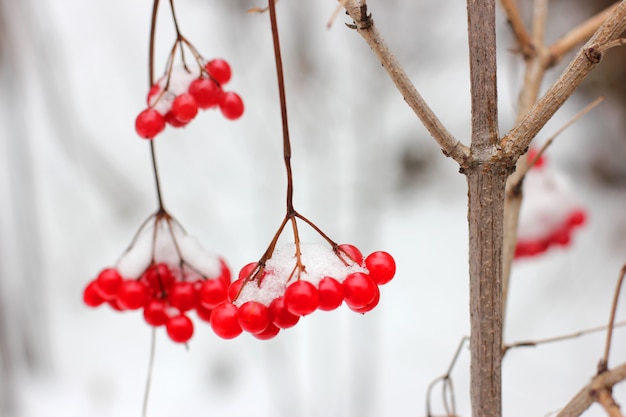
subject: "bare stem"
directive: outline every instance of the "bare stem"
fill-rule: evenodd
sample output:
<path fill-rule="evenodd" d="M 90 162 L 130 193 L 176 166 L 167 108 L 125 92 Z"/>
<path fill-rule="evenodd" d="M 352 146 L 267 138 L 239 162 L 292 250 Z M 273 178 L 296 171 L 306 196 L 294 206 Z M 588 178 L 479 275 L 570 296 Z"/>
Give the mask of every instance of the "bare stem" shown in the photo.
<path fill-rule="evenodd" d="M 536 50 L 529 33 L 525 26 L 516 3 L 514 0 L 500 0 L 500 3 L 506 14 L 510 25 L 516 37 L 521 52 L 526 60 L 531 58 L 536 54 Z"/>
<path fill-rule="evenodd" d="M 152 374 L 154 366 L 155 355 L 156 345 L 156 329 L 154 326 L 151 333 L 150 352 L 149 357 L 148 370 L 146 380 L 146 384 L 144 394 L 142 409 L 142 417 L 147 417 L 147 411 L 149 395 L 151 386 L 152 378 Z"/>
<path fill-rule="evenodd" d="M 608 363 L 610 351 L 615 318 L 618 303 L 622 285 L 626 274 L 626 263 L 621 269 L 616 288 L 614 293 L 608 326 L 606 343 L 603 357 L 600 361 L 598 367 L 598 372 L 600 373 L 606 371 L 608 368 Z"/>

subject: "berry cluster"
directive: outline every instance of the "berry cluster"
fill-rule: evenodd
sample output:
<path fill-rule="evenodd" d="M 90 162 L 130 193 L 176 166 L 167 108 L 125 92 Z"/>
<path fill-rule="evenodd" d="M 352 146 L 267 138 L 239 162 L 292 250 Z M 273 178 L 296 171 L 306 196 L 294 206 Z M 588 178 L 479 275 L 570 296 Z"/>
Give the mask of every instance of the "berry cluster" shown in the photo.
<path fill-rule="evenodd" d="M 337 308 L 344 302 L 353 312 L 364 313 L 370 311 L 378 304 L 380 297 L 379 285 L 385 284 L 393 278 L 396 268 L 394 259 L 389 253 L 378 251 L 364 258 L 359 249 L 351 245 L 339 245 L 335 252 L 320 245 L 300 244 L 302 264 L 298 265 L 298 258 L 294 254 L 294 245 L 290 245 L 275 252 L 263 266 L 258 263 L 251 263 L 241 268 L 238 279 L 229 286 L 227 300 L 215 306 L 210 317 L 210 324 L 216 334 L 225 339 L 235 338 L 245 331 L 262 340 L 271 339 L 284 329 L 294 326 L 300 318 L 317 310 L 329 311 Z"/>
<path fill-rule="evenodd" d="M 540 255 L 553 247 L 566 246 L 570 244 L 573 231 L 585 223 L 586 219 L 586 212 L 578 205 L 569 189 L 567 181 L 548 166 L 545 156 L 541 155 L 526 176 L 524 182 L 524 199 L 521 209 L 518 236 L 515 252 L 515 259 Z M 532 161 L 537 153 L 531 148 L 528 159 Z"/>
<path fill-rule="evenodd" d="M 129 311 L 142 309 L 145 322 L 154 327 L 165 326 L 168 335 L 174 342 L 185 343 L 192 337 L 194 330 L 193 322 L 187 314 L 193 309 L 201 320 L 209 321 L 212 308 L 226 299 L 226 291 L 230 283 L 230 271 L 224 261 L 220 259 L 221 269 L 219 276 L 215 277 L 203 276 L 194 271 L 183 271 L 184 267 L 162 263 L 151 264 L 138 279 L 123 278 L 116 268 L 107 268 L 101 271 L 97 277 L 88 284 L 83 293 L 84 303 L 92 308 L 106 303 L 116 311 Z"/>
<path fill-rule="evenodd" d="M 244 109 L 243 101 L 237 93 L 230 91 L 224 91 L 222 87 L 231 79 L 231 68 L 227 61 L 220 59 L 214 59 L 205 63 L 199 70 L 193 71 L 186 66 L 172 67 L 167 74 L 151 87 L 147 97 L 148 107 L 137 116 L 135 123 L 136 132 L 141 138 L 152 139 L 165 129 L 166 124 L 176 128 L 184 127 L 195 118 L 199 111 L 218 107 L 226 119 L 235 120 L 242 116 Z"/>

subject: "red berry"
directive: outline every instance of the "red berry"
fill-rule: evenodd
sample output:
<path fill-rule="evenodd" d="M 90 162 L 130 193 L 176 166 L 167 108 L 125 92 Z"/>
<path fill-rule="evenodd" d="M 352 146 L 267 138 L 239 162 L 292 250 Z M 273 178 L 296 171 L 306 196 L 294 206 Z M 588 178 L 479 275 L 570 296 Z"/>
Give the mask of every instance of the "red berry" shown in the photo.
<path fill-rule="evenodd" d="M 123 311 L 127 309 L 126 307 L 121 304 L 118 298 L 113 299 L 109 300 L 108 299 L 107 303 L 110 307 L 116 311 Z"/>
<path fill-rule="evenodd" d="M 150 89 L 148 94 L 147 97 L 147 102 L 148 106 L 152 105 L 154 103 L 151 103 L 152 99 L 158 95 L 161 91 L 161 87 L 157 84 L 154 84 Z"/>
<path fill-rule="evenodd" d="M 288 286 L 284 294 L 284 302 L 287 309 L 290 313 L 301 316 L 308 315 L 317 309 L 319 302 L 318 290 L 314 285 L 307 281 L 303 280 L 299 280 Z"/>
<path fill-rule="evenodd" d="M 193 335 L 194 329 L 193 323 L 190 318 L 183 314 L 170 318 L 167 322 L 166 327 L 167 333 L 171 340 L 178 343 L 184 343 L 188 341 Z"/>
<path fill-rule="evenodd" d="M 362 313 L 362 314 L 370 311 L 375 307 L 378 305 L 380 298 L 380 291 L 377 285 L 375 288 L 376 289 L 374 297 L 368 304 L 360 308 L 354 308 L 350 307 L 351 309 L 352 310 L 358 313 Z"/>
<path fill-rule="evenodd" d="M 137 117 L 135 123 L 135 128 L 138 135 L 143 138 L 148 139 L 152 139 L 165 128 L 165 118 L 158 112 L 155 109 L 149 108 L 141 112 Z"/>
<path fill-rule="evenodd" d="M 231 284 L 228 289 L 227 294 L 227 300 L 231 302 L 233 302 L 239 294 L 239 293 L 244 282 L 244 278 L 240 278 L 232 283 Z"/>
<path fill-rule="evenodd" d="M 123 279 L 116 269 L 108 268 L 101 271 L 96 279 L 97 284 L 96 289 L 101 297 L 106 300 L 114 298 L 123 280 Z"/>
<path fill-rule="evenodd" d="M 284 297 L 280 296 L 273 300 L 269 306 L 270 314 L 272 321 L 274 325 L 280 328 L 285 329 L 292 327 L 299 321 L 300 317 L 299 315 L 295 315 L 289 312 L 286 308 L 284 302 Z"/>
<path fill-rule="evenodd" d="M 164 116 L 166 123 L 175 128 L 178 128 L 186 126 L 189 122 L 182 122 L 175 117 L 174 113 L 170 110 Z"/>
<path fill-rule="evenodd" d="M 378 285 L 382 285 L 390 281 L 395 274 L 396 266 L 394 259 L 389 253 L 381 251 L 374 252 L 367 256 L 365 260 L 365 265 L 369 272 L 370 278 Z"/>
<path fill-rule="evenodd" d="M 258 264 L 257 262 L 251 262 L 242 267 L 238 275 L 238 278 L 241 279 L 251 278 L 252 273 L 254 272 Z"/>
<path fill-rule="evenodd" d="M 148 289 L 142 282 L 134 280 L 124 280 L 120 286 L 117 295 L 117 300 L 122 308 L 130 310 L 135 310 L 145 306 L 149 298 Z"/>
<path fill-rule="evenodd" d="M 197 104 L 200 109 L 207 109 L 218 105 L 223 91 L 221 87 L 213 80 L 205 78 L 197 78 L 189 85 L 188 91 L 195 99 Z"/>
<path fill-rule="evenodd" d="M 149 324 L 156 327 L 163 325 L 168 321 L 169 317 L 167 313 L 168 305 L 164 300 L 152 299 L 145 307 L 143 313 L 145 321 Z"/>
<path fill-rule="evenodd" d="M 198 111 L 198 106 L 194 96 L 188 93 L 182 93 L 175 98 L 172 103 L 171 112 L 174 117 L 181 123 L 187 123 L 193 119 L 197 115 Z"/>
<path fill-rule="evenodd" d="M 104 303 L 106 300 L 100 296 L 97 287 L 98 285 L 96 280 L 92 280 L 85 288 L 83 294 L 83 301 L 87 306 L 92 307 L 97 307 Z"/>
<path fill-rule="evenodd" d="M 344 291 L 344 298 L 347 305 L 354 310 L 365 306 L 373 300 L 376 294 L 377 287 L 373 280 L 367 275 L 356 271 L 355 273 L 349 274 L 342 283 Z"/>
<path fill-rule="evenodd" d="M 248 301 L 241 305 L 238 310 L 238 320 L 242 329 L 250 333 L 254 334 L 263 332 L 267 328 L 270 323 L 270 313 L 268 308 L 261 303 L 254 301 Z"/>
<path fill-rule="evenodd" d="M 213 308 L 210 319 L 210 325 L 214 332 L 220 337 L 226 339 L 231 339 L 236 337 L 243 332 L 238 320 L 237 307 L 229 302 L 224 302 Z"/>
<path fill-rule="evenodd" d="M 171 306 L 178 308 L 182 312 L 193 309 L 197 303 L 197 294 L 193 284 L 185 281 L 186 282 L 176 282 L 169 288 L 168 300 Z"/>
<path fill-rule="evenodd" d="M 209 279 L 202 282 L 199 291 L 199 302 L 203 307 L 211 309 L 227 299 L 227 288 L 222 280 L 218 279 Z"/>
<path fill-rule="evenodd" d="M 205 68 L 211 77 L 215 79 L 219 84 L 224 84 L 228 82 L 231 78 L 231 69 L 229 64 L 225 60 L 221 59 L 214 59 L 206 63 Z"/>
<path fill-rule="evenodd" d="M 227 119 L 231 120 L 235 120 L 241 117 L 244 112 L 244 104 L 240 96 L 233 92 L 224 92 L 220 98 L 219 107 L 222 113 Z"/>
<path fill-rule="evenodd" d="M 175 278 L 168 265 L 162 263 L 151 265 L 144 273 L 142 277 L 154 293 L 166 293 L 174 282 Z"/>
<path fill-rule="evenodd" d="M 206 322 L 210 322 L 211 312 L 212 314 L 212 309 L 211 309 L 204 307 L 200 304 L 199 304 L 197 305 L 196 306 L 196 313 L 200 319 L 201 319 Z"/>
<path fill-rule="evenodd" d="M 318 287 L 319 297 L 319 309 L 321 310 L 328 311 L 336 309 L 342 304 L 344 296 L 342 284 L 333 278 L 331 277 L 325 277 L 320 280 Z"/>
<path fill-rule="evenodd" d="M 261 340 L 268 340 L 274 337 L 279 333 L 280 329 L 280 328 L 275 325 L 271 323 L 270 323 L 266 329 L 263 332 L 259 333 L 253 334 L 254 337 Z"/>
<path fill-rule="evenodd" d="M 574 226 L 578 226 L 584 224 L 586 220 L 586 215 L 585 211 L 578 209 L 580 210 L 576 210 L 569 215 L 568 221 L 569 225 Z"/>
<path fill-rule="evenodd" d="M 220 258 L 220 262 L 221 268 L 220 274 L 217 279 L 221 281 L 224 285 L 225 289 L 229 287 L 231 282 L 231 271 L 224 259 Z"/>
<path fill-rule="evenodd" d="M 342 244 L 337 247 L 341 250 L 339 252 L 343 259 L 347 253 L 349 259 L 353 261 L 359 265 L 363 265 L 364 257 L 361 252 L 358 248 L 352 245 L 348 244 Z"/>

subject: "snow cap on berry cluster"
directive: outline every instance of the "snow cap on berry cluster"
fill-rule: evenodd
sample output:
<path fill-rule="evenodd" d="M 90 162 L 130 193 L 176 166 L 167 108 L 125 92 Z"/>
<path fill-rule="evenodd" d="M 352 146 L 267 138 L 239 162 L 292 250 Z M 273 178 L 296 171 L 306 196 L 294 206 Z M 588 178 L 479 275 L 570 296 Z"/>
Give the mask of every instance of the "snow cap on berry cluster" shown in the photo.
<path fill-rule="evenodd" d="M 152 227 L 142 230 L 135 243 L 121 258 L 118 262 L 117 269 L 122 276 L 129 279 L 138 279 L 152 263 L 178 264 L 182 255 L 185 261 L 193 265 L 196 270 L 207 277 L 216 277 L 220 275 L 222 267 L 219 256 L 204 249 L 196 238 L 187 234 L 175 222 L 171 222 L 171 229 L 167 222 L 161 221 L 156 224 L 157 230 Z"/>
<path fill-rule="evenodd" d="M 158 89 L 151 90 L 151 94 L 148 99 L 148 105 L 163 115 L 170 111 L 173 102 L 176 97 L 187 92 L 190 84 L 200 76 L 200 72 L 196 65 L 186 69 L 181 64 L 172 68 L 171 76 L 167 90 L 161 95 L 167 83 L 167 76 L 163 76 L 157 81 Z"/>
<path fill-rule="evenodd" d="M 267 306 L 276 298 L 284 294 L 286 287 L 297 280 L 298 271 L 294 271 L 296 264 L 296 251 L 295 244 L 291 243 L 276 250 L 266 263 L 260 287 L 257 281 L 249 281 L 243 288 L 233 304 L 239 306 L 248 301 L 257 301 Z M 321 279 L 327 276 L 335 279 L 339 282 L 343 282 L 347 275 L 356 272 L 368 273 L 367 269 L 349 260 L 348 256 L 341 257 L 347 260 L 347 267 L 335 254 L 328 244 L 310 243 L 300 243 L 301 255 L 301 261 L 305 266 L 306 270 L 300 274 L 300 279 L 308 281 L 317 287 Z M 288 281 L 293 272 L 293 277 Z"/>

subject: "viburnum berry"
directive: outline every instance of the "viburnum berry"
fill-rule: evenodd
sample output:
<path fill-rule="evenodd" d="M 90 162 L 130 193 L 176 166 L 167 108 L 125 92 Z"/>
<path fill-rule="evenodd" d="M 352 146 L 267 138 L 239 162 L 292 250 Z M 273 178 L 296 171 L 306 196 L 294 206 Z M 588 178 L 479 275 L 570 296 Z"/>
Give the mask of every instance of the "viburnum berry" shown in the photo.
<path fill-rule="evenodd" d="M 381 251 L 370 253 L 365 260 L 365 265 L 369 272 L 370 278 L 378 285 L 382 285 L 390 281 L 395 274 L 396 266 L 394 259 L 389 253 Z"/>
<path fill-rule="evenodd" d="M 340 249 L 340 257 L 344 255 L 343 253 L 347 254 L 350 259 L 358 265 L 363 265 L 364 257 L 361 252 L 358 248 L 352 245 L 348 244 L 342 244 L 337 247 Z"/>
<path fill-rule="evenodd" d="M 356 273 L 349 274 L 342 283 L 344 291 L 344 298 L 347 305 L 352 309 L 356 309 L 364 307 L 372 301 L 376 294 L 377 286 L 373 280 L 366 274 L 359 272 L 354 272 Z"/>
<path fill-rule="evenodd" d="M 212 309 L 204 307 L 202 304 L 198 303 L 195 309 L 197 314 L 199 318 L 206 322 L 210 322 L 210 318 L 212 313 Z"/>
<path fill-rule="evenodd" d="M 182 93 L 175 98 L 172 103 L 171 112 L 174 117 L 181 123 L 187 123 L 193 119 L 197 115 L 198 111 L 198 106 L 194 96 L 188 93 Z"/>
<path fill-rule="evenodd" d="M 137 117 L 135 121 L 135 128 L 138 135 L 145 139 L 152 139 L 165 128 L 165 117 L 154 109 L 149 108 L 142 111 Z"/>
<path fill-rule="evenodd" d="M 106 300 L 100 296 L 97 286 L 98 285 L 96 280 L 93 280 L 86 286 L 83 292 L 83 301 L 87 306 L 92 307 L 97 307 L 104 303 Z"/>
<path fill-rule="evenodd" d="M 193 321 L 184 314 L 182 314 L 169 318 L 166 324 L 166 329 L 167 333 L 171 340 L 178 343 L 184 343 L 188 341 L 192 336 L 194 331 Z"/>
<path fill-rule="evenodd" d="M 200 109 L 208 109 L 218 105 L 223 92 L 221 87 L 216 82 L 211 79 L 203 78 L 197 78 L 190 85 L 188 91 L 195 99 L 197 104 Z"/>
<path fill-rule="evenodd" d="M 336 309 L 342 304 L 344 297 L 342 284 L 333 278 L 331 277 L 323 277 L 318 284 L 319 302 L 319 309 L 321 310 L 328 311 Z"/>
<path fill-rule="evenodd" d="M 258 264 L 257 262 L 251 262 L 242 267 L 238 275 L 239 280 L 240 279 L 245 279 L 250 277 L 253 272 L 256 268 Z"/>
<path fill-rule="evenodd" d="M 146 101 L 149 107 L 150 106 L 152 105 L 152 100 L 155 96 L 161 92 L 161 87 L 157 84 L 153 84 L 150 89 L 147 96 Z"/>
<path fill-rule="evenodd" d="M 226 60 L 220 59 L 213 59 L 205 64 L 205 68 L 209 75 L 217 81 L 221 85 L 226 84 L 231 78 L 231 70 L 230 66 Z"/>
<path fill-rule="evenodd" d="M 108 300 L 107 303 L 110 307 L 116 311 L 122 312 L 121 311 L 127 310 L 127 308 L 121 304 L 118 298 L 113 298 L 115 299 Z"/>
<path fill-rule="evenodd" d="M 243 332 L 238 320 L 237 307 L 229 302 L 223 302 L 214 308 L 211 314 L 210 321 L 211 327 L 215 334 L 224 339 L 231 339 L 237 337 Z"/>
<path fill-rule="evenodd" d="M 238 314 L 238 322 L 242 329 L 250 333 L 254 334 L 263 332 L 267 328 L 270 323 L 270 313 L 268 307 L 261 303 L 256 301 L 248 301 L 239 306 L 237 314 Z"/>
<path fill-rule="evenodd" d="M 222 113 L 227 119 L 231 120 L 235 120 L 241 117 L 244 112 L 244 105 L 243 101 L 239 95 L 233 92 L 225 92 L 221 95 L 219 103 L 219 107 Z"/>
<path fill-rule="evenodd" d="M 169 288 L 168 300 L 171 306 L 175 307 L 184 312 L 193 309 L 197 302 L 197 295 L 193 284 L 185 281 L 183 282 L 176 282 Z"/>
<path fill-rule="evenodd" d="M 317 309 L 319 302 L 318 290 L 314 285 L 307 281 L 303 280 L 299 280 L 289 285 L 284 292 L 285 306 L 289 312 L 296 315 L 303 316 L 310 314 Z"/>
<path fill-rule="evenodd" d="M 176 279 L 167 264 L 163 263 L 151 265 L 143 274 L 142 278 L 154 293 L 162 293 L 167 292 Z"/>
<path fill-rule="evenodd" d="M 279 333 L 280 330 L 281 329 L 272 323 L 270 323 L 265 330 L 259 333 L 257 333 L 253 334 L 254 337 L 261 340 L 268 340 L 274 337 Z"/>
<path fill-rule="evenodd" d="M 349 307 L 352 311 L 354 311 L 358 313 L 365 313 L 370 311 L 377 306 L 380 300 L 380 290 L 377 285 L 376 287 L 375 285 L 375 293 L 374 297 L 369 303 L 364 306 L 359 308 Z"/>
<path fill-rule="evenodd" d="M 227 300 L 231 302 L 235 300 L 241 289 L 245 280 L 244 278 L 240 278 L 236 280 L 229 286 L 227 293 Z"/>
<path fill-rule="evenodd" d="M 586 220 L 586 215 L 585 211 L 578 209 L 579 210 L 574 210 L 570 215 L 568 219 L 568 224 L 571 226 L 579 226 L 584 224 Z"/>
<path fill-rule="evenodd" d="M 163 325 L 168 321 L 169 317 L 167 312 L 168 306 L 166 300 L 152 299 L 145 307 L 143 313 L 145 321 L 149 324 L 155 327 Z"/>
<path fill-rule="evenodd" d="M 100 272 L 97 278 L 96 277 L 97 286 L 95 287 L 99 294 L 103 299 L 108 300 L 114 298 L 123 280 L 123 279 L 117 270 L 113 268 L 106 268 Z"/>
<path fill-rule="evenodd" d="M 141 308 L 147 303 L 149 297 L 147 286 L 139 281 L 133 280 L 124 280 L 120 286 L 118 291 L 116 300 L 120 303 L 118 304 L 125 309 L 134 310 Z"/>
<path fill-rule="evenodd" d="M 190 121 L 184 122 L 183 122 L 176 118 L 176 117 L 172 111 L 170 110 L 164 116 L 166 123 L 175 128 L 178 128 L 186 126 L 189 122 Z"/>
<path fill-rule="evenodd" d="M 224 284 L 224 281 L 220 279 L 208 279 L 203 281 L 198 291 L 199 302 L 203 307 L 211 309 L 227 299 L 227 288 Z"/>
<path fill-rule="evenodd" d="M 231 281 L 231 271 L 224 259 L 220 258 L 220 264 L 221 268 L 220 275 L 216 278 L 219 280 L 223 283 L 225 288 L 229 288 Z"/>
<path fill-rule="evenodd" d="M 279 296 L 272 301 L 269 307 L 270 313 L 271 318 L 274 325 L 280 328 L 285 329 L 295 326 L 299 320 L 301 316 L 293 314 L 286 309 L 284 301 L 284 296 Z"/>

